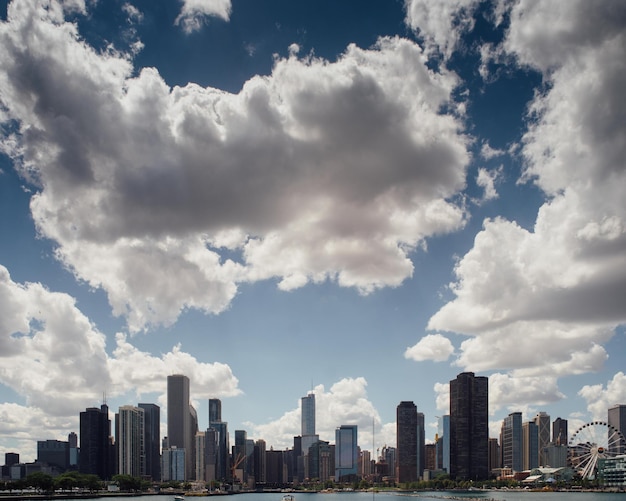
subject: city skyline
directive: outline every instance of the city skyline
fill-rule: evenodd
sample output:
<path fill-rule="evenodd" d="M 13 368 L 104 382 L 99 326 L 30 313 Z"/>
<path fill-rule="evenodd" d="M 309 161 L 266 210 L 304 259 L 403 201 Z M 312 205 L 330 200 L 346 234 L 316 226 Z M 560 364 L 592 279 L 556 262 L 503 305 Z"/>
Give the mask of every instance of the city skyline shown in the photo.
<path fill-rule="evenodd" d="M 78 409 L 152 402 L 162 408 L 160 436 L 167 436 L 167 375 L 184 374 L 190 378 L 189 398 L 201 429 L 209 421 L 207 399 L 221 399 L 224 425 L 283 449 L 301 430 L 301 396 L 315 393 L 315 435 L 332 442 L 338 424 L 357 424 L 359 445 L 368 450 L 395 444 L 397 402 L 412 400 L 424 416 L 425 440 L 431 443 L 450 402 L 449 381 L 464 371 L 489 378 L 489 436 L 497 438 L 504 417 L 519 410 L 527 422 L 541 412 L 568 420 L 570 433 L 586 422 L 606 418 L 607 408 L 626 402 L 626 167 L 626 113 L 620 89 L 626 86 L 626 4 L 610 0 L 482 1 L 374 0 L 355 2 L 120 0 L 108 1 L 0 0 L 0 416 L 0 454 L 18 449 L 26 460 L 35 458 L 37 440 L 62 439 L 80 426 Z"/>

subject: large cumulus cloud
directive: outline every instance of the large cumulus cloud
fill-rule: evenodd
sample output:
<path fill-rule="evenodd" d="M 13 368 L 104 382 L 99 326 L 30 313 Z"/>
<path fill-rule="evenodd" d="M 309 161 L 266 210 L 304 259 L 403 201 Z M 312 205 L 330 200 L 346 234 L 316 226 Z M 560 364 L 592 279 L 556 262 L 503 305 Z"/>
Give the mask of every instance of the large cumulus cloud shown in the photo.
<path fill-rule="evenodd" d="M 167 374 L 186 373 L 194 380 L 194 395 L 205 398 L 216 396 L 235 396 L 240 394 L 238 381 L 227 364 L 201 362 L 177 345 L 167 353 L 155 356 L 140 350 L 131 344 L 124 335 L 118 334 L 112 354 L 107 353 L 105 337 L 78 308 L 74 299 L 67 294 L 51 291 L 38 283 L 17 283 L 12 280 L 7 269 L 0 265 L 0 383 L 23 397 L 25 403 L 6 403 L 0 405 L 0 445 L 7 439 L 30 441 L 24 450 L 30 452 L 42 429 L 55 438 L 65 438 L 69 432 L 77 430 L 79 411 L 98 403 L 103 394 L 113 397 L 129 396 L 138 399 L 145 395 L 165 395 Z"/>
<path fill-rule="evenodd" d="M 626 206 L 623 195 L 626 185 L 626 104 L 621 93 L 626 84 L 626 61 L 622 55 L 626 40 L 626 6 L 619 2 L 568 2 L 566 9 L 561 3 L 518 1 L 510 8 L 510 24 L 502 47 L 521 64 L 542 72 L 546 81 L 545 89 L 537 93 L 529 108 L 527 133 L 523 136 L 522 153 L 526 167 L 521 181 L 534 183 L 547 195 L 532 230 L 527 230 L 510 221 L 498 218 L 486 221 L 471 250 L 459 260 L 455 270 L 457 281 L 450 287 L 455 297 L 431 317 L 428 328 L 462 333 L 471 336 L 462 344 L 458 364 L 469 370 L 513 370 L 507 377 L 535 378 L 547 372 L 549 378 L 598 370 L 608 355 L 603 347 L 613 334 L 615 327 L 626 321 L 623 299 L 626 293 Z M 552 378 L 552 395 L 528 394 L 528 401 L 561 398 Z"/>
<path fill-rule="evenodd" d="M 334 62 L 294 55 L 276 61 L 272 74 L 251 78 L 236 95 L 192 84 L 170 89 L 155 68 L 134 69 L 129 57 L 115 52 L 98 53 L 82 41 L 75 25 L 65 22 L 55 1 L 31 0 L 9 4 L 7 21 L 0 25 L 0 98 L 8 127 L 1 146 L 22 172 L 40 186 L 30 205 L 39 233 L 57 243 L 57 257 L 81 279 L 106 291 L 115 314 L 127 316 L 131 331 L 155 324 L 171 324 L 185 307 L 218 313 L 229 306 L 239 283 L 276 277 L 283 290 L 329 279 L 364 292 L 399 284 L 414 272 L 408 254 L 430 236 L 460 228 L 465 222 L 464 207 L 453 199 L 464 187 L 468 156 L 465 138 L 449 97 L 458 80 L 452 72 L 429 70 L 420 47 L 404 38 L 386 38 L 367 51 L 352 45 Z"/>

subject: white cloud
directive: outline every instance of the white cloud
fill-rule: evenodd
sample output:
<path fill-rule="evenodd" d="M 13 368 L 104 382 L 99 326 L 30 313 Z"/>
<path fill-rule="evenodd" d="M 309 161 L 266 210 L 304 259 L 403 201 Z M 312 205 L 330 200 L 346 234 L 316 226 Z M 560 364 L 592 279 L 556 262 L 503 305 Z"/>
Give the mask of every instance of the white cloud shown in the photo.
<path fill-rule="evenodd" d="M 500 168 L 493 170 L 489 170 L 485 168 L 479 168 L 476 180 L 477 185 L 483 188 L 484 192 L 483 197 L 479 202 L 480 203 L 498 198 L 498 193 L 495 186 L 498 179 L 502 174 L 502 165 Z"/>
<path fill-rule="evenodd" d="M 497 157 L 505 154 L 506 152 L 503 150 L 494 148 L 489 145 L 488 141 L 484 141 L 481 146 L 480 155 L 486 160 L 490 160 Z"/>
<path fill-rule="evenodd" d="M 384 441 L 391 445 L 388 441 L 392 439 L 390 427 L 382 424 L 377 410 L 368 398 L 366 390 L 367 382 L 363 377 L 345 378 L 333 384 L 328 392 L 323 385 L 316 386 L 313 391 L 316 403 L 316 432 L 321 439 L 334 443 L 335 439 L 335 431 L 338 426 L 345 424 L 358 424 L 358 438 L 359 444 L 363 449 L 372 450 L 372 426 L 373 422 L 380 432 L 378 437 L 374 437 L 376 444 L 380 445 Z M 293 437 L 301 434 L 300 402 L 297 407 L 284 413 L 280 418 L 266 424 L 247 423 L 251 430 L 250 434 L 258 438 L 262 437 L 267 443 L 268 449 L 270 445 L 277 449 L 281 449 L 293 446 Z M 394 427 L 392 437 L 396 436 Z M 395 437 L 392 444 L 395 446 Z"/>
<path fill-rule="evenodd" d="M 81 280 L 106 292 L 115 315 L 126 315 L 131 332 L 157 324 L 170 325 L 186 307 L 217 314 L 229 306 L 239 283 L 274 278 L 286 290 L 329 279 L 367 294 L 380 287 L 397 286 L 414 272 L 408 255 L 430 236 L 460 229 L 466 221 L 465 208 L 451 198 L 463 189 L 469 156 L 461 122 L 451 114 L 440 114 L 458 80 L 447 70 L 431 71 L 419 47 L 406 39 L 386 38 L 367 51 L 351 45 L 335 63 L 294 54 L 276 61 L 272 74 L 247 81 L 238 95 L 191 84 L 170 89 L 155 69 L 142 69 L 135 77 L 128 58 L 96 53 L 81 40 L 75 25 L 51 20 L 47 10 L 27 2 L 9 5 L 8 21 L 0 25 L 0 43 L 9 50 L 0 52 L 0 98 L 6 107 L 6 117 L 18 121 L 19 132 L 3 139 L 2 148 L 13 158 L 21 173 L 41 185 L 30 206 L 39 232 L 57 244 L 56 257 Z M 243 258 L 241 263 L 224 256 L 224 241 Z"/>
<path fill-rule="evenodd" d="M 551 404 L 564 398 L 564 394 L 559 390 L 556 377 L 539 375 L 531 377 L 527 377 L 498 373 L 489 375 L 489 406 L 491 415 L 504 408 L 511 412 L 521 411 L 528 413 L 530 408 Z"/>
<path fill-rule="evenodd" d="M 545 92 L 537 94 L 530 106 L 529 124 L 521 152 L 526 161 L 523 180 L 535 182 L 549 197 L 539 210 L 534 228 L 530 231 L 503 219 L 487 220 L 469 252 L 459 260 L 455 269 L 457 280 L 450 287 L 456 297 L 430 318 L 429 329 L 465 333 L 471 336 L 460 348 L 459 365 L 472 370 L 516 370 L 516 376 L 535 376 L 546 371 L 552 378 L 598 370 L 608 356 L 603 346 L 611 337 L 616 326 L 626 321 L 622 298 L 626 296 L 626 206 L 623 202 L 626 180 L 624 161 L 626 157 L 626 108 L 621 89 L 626 87 L 626 62 L 621 55 L 626 44 L 626 30 L 615 23 L 626 14 L 626 5 L 603 1 L 592 8 L 587 2 L 573 2 L 565 11 L 551 2 L 518 2 L 514 8 L 504 47 L 522 62 L 543 71 L 550 84 Z"/>
<path fill-rule="evenodd" d="M 449 414 L 450 410 L 450 402 L 449 383 L 436 383 L 433 388 L 435 392 L 436 396 L 436 408 L 444 414 Z"/>
<path fill-rule="evenodd" d="M 578 394 L 586 400 L 588 410 L 591 415 L 593 420 L 607 420 L 607 409 L 615 405 L 626 403 L 626 375 L 621 371 L 615 374 L 612 379 L 607 382 L 606 386 L 601 384 L 595 385 L 586 385 L 582 387 Z"/>
<path fill-rule="evenodd" d="M 241 393 L 237 379 L 227 365 L 218 363 L 203 363 L 177 346 L 159 357 L 141 351 L 129 343 L 125 335 L 117 334 L 117 345 L 111 356 L 107 354 L 104 337 L 76 306 L 74 298 L 64 293 L 52 292 L 37 283 L 20 284 L 13 282 L 6 268 L 0 266 L 0 382 L 25 398 L 26 405 L 0 404 L 0 444 L 6 439 L 40 440 L 46 438 L 66 438 L 68 432 L 77 430 L 79 412 L 95 403 L 104 394 L 110 397 L 130 395 L 135 399 L 143 395 L 156 393 L 166 395 L 166 375 L 181 372 L 192 378 L 194 395 L 198 397 L 235 396 Z M 46 429 L 46 437 L 32 435 Z"/>
<path fill-rule="evenodd" d="M 180 25 L 186 33 L 192 33 L 200 30 L 204 26 L 207 17 L 218 17 L 226 21 L 229 20 L 232 7 L 231 0 L 182 0 L 182 6 L 181 11 L 175 22 L 176 25 Z"/>
<path fill-rule="evenodd" d="M 406 20 L 407 25 L 418 32 L 424 39 L 428 52 L 439 51 L 448 59 L 456 48 L 462 34 L 473 29 L 473 13 L 479 3 L 477 0 L 452 0 L 440 2 L 436 2 L 425 0 L 405 0 L 405 4 L 407 13 Z"/>
<path fill-rule="evenodd" d="M 411 347 L 407 348 L 404 354 L 404 358 L 420 361 L 430 360 L 438 362 L 445 361 L 453 354 L 454 348 L 449 339 L 440 334 L 430 334 L 421 338 L 419 342 Z"/>

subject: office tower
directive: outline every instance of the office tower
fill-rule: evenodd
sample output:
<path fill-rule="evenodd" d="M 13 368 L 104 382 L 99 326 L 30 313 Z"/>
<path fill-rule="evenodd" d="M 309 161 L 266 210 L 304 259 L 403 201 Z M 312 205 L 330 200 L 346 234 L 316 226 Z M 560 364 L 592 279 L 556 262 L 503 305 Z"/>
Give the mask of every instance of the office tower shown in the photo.
<path fill-rule="evenodd" d="M 54 440 L 46 440 L 44 441 L 37 441 L 37 462 L 44 463 L 57 468 L 61 473 L 69 468 L 69 443 L 64 441 Z"/>
<path fill-rule="evenodd" d="M 418 441 L 417 458 L 417 474 L 418 480 L 422 478 L 425 466 L 425 421 L 424 414 L 420 412 L 417 412 L 417 437 Z"/>
<path fill-rule="evenodd" d="M 167 426 L 169 443 L 171 448 L 184 449 L 186 453 L 185 456 L 185 480 L 192 480 L 195 474 L 195 467 L 194 463 L 195 459 L 195 436 L 197 429 L 197 417 L 195 414 L 195 410 L 190 403 L 190 382 L 188 377 L 183 375 L 172 375 L 167 377 Z"/>
<path fill-rule="evenodd" d="M 9 467 L 14 465 L 15 464 L 19 464 L 20 460 L 19 459 L 19 453 L 18 453 L 9 452 L 5 453 L 5 466 Z"/>
<path fill-rule="evenodd" d="M 168 446 L 163 448 L 162 455 L 162 462 L 161 469 L 162 481 L 166 482 L 169 481 L 184 481 L 186 474 L 186 451 L 183 449 L 179 449 L 175 446 Z"/>
<path fill-rule="evenodd" d="M 521 412 L 514 412 L 504 418 L 501 430 L 501 434 L 502 468 L 511 468 L 514 472 L 518 472 L 522 471 L 522 416 Z"/>
<path fill-rule="evenodd" d="M 533 469 L 539 467 L 539 434 L 538 432 L 539 428 L 535 421 L 530 421 L 522 424 L 522 467 L 524 471 Z"/>
<path fill-rule="evenodd" d="M 308 455 L 309 449 L 311 445 L 319 440 L 319 436 L 315 434 L 316 422 L 316 415 L 315 396 L 312 392 L 306 396 L 301 398 L 301 427 L 302 449 L 302 455 L 304 456 Z"/>
<path fill-rule="evenodd" d="M 398 483 L 406 483 L 418 481 L 418 435 L 417 408 L 413 401 L 402 401 L 397 407 L 396 412 L 397 416 L 396 423 L 397 457 L 397 479 Z"/>
<path fill-rule="evenodd" d="M 161 477 L 160 468 L 160 414 L 160 406 L 150 403 L 139 403 L 138 407 L 144 410 L 144 440 L 145 462 L 145 474 L 157 482 Z"/>
<path fill-rule="evenodd" d="M 108 407 L 106 404 L 102 404 L 100 408 L 88 408 L 84 411 L 80 413 L 80 446 L 79 469 L 80 473 L 96 475 L 103 480 L 107 480 L 111 478 L 114 470 L 113 466 L 115 462 L 114 451 L 111 438 L 111 428 Z"/>
<path fill-rule="evenodd" d="M 384 446 L 382 450 L 381 457 L 382 461 L 387 465 L 387 476 L 394 478 L 396 477 L 397 465 L 398 461 L 397 458 L 398 456 L 396 447 L 392 447 Z"/>
<path fill-rule="evenodd" d="M 314 393 L 310 393 L 306 396 L 301 398 L 301 436 L 311 435 L 315 435 L 316 416 L 315 397 Z"/>
<path fill-rule="evenodd" d="M 358 460 L 357 425 L 342 425 L 335 431 L 335 478 L 337 482 L 349 482 L 355 479 L 358 472 Z"/>
<path fill-rule="evenodd" d="M 488 377 L 477 377 L 471 372 L 458 374 L 456 380 L 450 380 L 450 477 L 457 480 L 482 480 L 488 478 Z"/>
<path fill-rule="evenodd" d="M 214 422 L 222 422 L 221 403 L 221 399 L 209 399 L 209 426 Z"/>
<path fill-rule="evenodd" d="M 256 467 L 257 466 L 254 460 L 254 440 L 250 439 L 246 439 L 246 470 L 247 482 L 248 486 L 253 487 L 254 483 Z"/>
<path fill-rule="evenodd" d="M 552 435 L 552 440 L 555 445 L 560 446 L 567 446 L 569 442 L 568 431 L 568 422 L 566 419 L 562 419 L 559 417 L 553 422 Z"/>
<path fill-rule="evenodd" d="M 438 434 L 437 447 L 438 469 L 442 469 L 449 473 L 450 471 L 450 415 L 445 415 L 438 418 Z"/>
<path fill-rule="evenodd" d="M 232 480 L 230 466 L 230 448 L 229 435 L 226 422 L 215 422 L 211 424 L 211 428 L 215 430 L 217 438 L 216 465 L 216 480 L 224 482 L 228 482 Z"/>
<path fill-rule="evenodd" d="M 608 425 L 614 428 L 626 437 L 626 405 L 621 404 L 613 406 L 608 409 Z M 611 452 L 615 452 L 617 454 L 626 454 L 626 448 L 623 443 L 621 444 L 615 444 L 611 443 L 610 448 Z"/>
<path fill-rule="evenodd" d="M 546 458 L 546 467 L 557 468 L 566 467 L 568 458 L 568 445 L 563 445 L 549 444 L 544 450 L 544 454 Z"/>
<path fill-rule="evenodd" d="M 254 448 L 254 464 L 256 465 L 255 470 L 255 482 L 263 484 L 266 482 L 266 442 L 261 439 L 256 441 Z"/>
<path fill-rule="evenodd" d="M 117 416 L 118 421 L 116 425 L 117 436 L 116 440 L 118 455 L 118 473 L 124 475 L 129 475 L 135 477 L 145 476 L 144 423 L 144 409 L 128 405 L 120 407 Z"/>
<path fill-rule="evenodd" d="M 79 457 L 78 438 L 77 434 L 74 432 L 70 432 L 68 435 L 68 441 L 69 453 L 68 464 L 71 469 L 76 469 L 78 466 Z"/>
<path fill-rule="evenodd" d="M 500 446 L 496 438 L 489 438 L 489 463 L 488 467 L 491 474 L 493 470 L 501 468 L 501 457 Z"/>
<path fill-rule="evenodd" d="M 425 444 L 425 469 L 431 471 L 431 472 L 437 470 L 436 452 L 436 443 L 430 444 Z"/>
<path fill-rule="evenodd" d="M 366 479 L 369 478 L 372 473 L 372 460 L 370 451 L 365 450 L 360 452 L 359 459 L 359 476 Z"/>
<path fill-rule="evenodd" d="M 205 469 L 205 481 L 210 482 L 217 480 L 217 463 L 218 441 L 218 431 L 214 428 L 208 428 L 205 433 L 205 455 L 204 459 Z"/>
<path fill-rule="evenodd" d="M 207 482 L 206 473 L 206 432 L 198 431 L 195 436 L 195 452 L 196 456 L 195 461 L 195 480 L 199 482 Z"/>
<path fill-rule="evenodd" d="M 280 485 L 286 482 L 285 473 L 284 455 L 283 451 L 275 450 L 266 451 L 266 483 L 271 484 Z"/>
<path fill-rule="evenodd" d="M 233 450 L 233 468 L 235 477 L 238 478 L 241 484 L 247 484 L 247 432 L 244 430 L 235 430 L 235 444 Z"/>
<path fill-rule="evenodd" d="M 550 416 L 544 412 L 540 412 L 535 416 L 534 421 L 537 426 L 538 432 L 538 440 L 539 462 L 538 466 L 547 466 L 547 458 L 544 453 L 544 449 L 550 444 Z"/>

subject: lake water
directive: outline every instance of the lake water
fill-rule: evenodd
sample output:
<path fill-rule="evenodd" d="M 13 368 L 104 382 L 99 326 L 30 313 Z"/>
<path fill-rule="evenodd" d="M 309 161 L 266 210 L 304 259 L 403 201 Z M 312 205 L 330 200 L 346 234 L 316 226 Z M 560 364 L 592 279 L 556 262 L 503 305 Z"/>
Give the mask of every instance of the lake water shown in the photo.
<path fill-rule="evenodd" d="M 573 492 L 535 492 L 511 490 L 507 491 L 479 491 L 465 492 L 453 491 L 419 492 L 411 494 L 389 493 L 363 493 L 359 492 L 337 493 L 293 493 L 296 501 L 425 501 L 440 500 L 487 501 L 491 500 L 504 501 L 532 501 L 536 500 L 555 501 L 591 501 L 595 500 L 608 501 L 626 501 L 626 493 L 595 493 Z M 246 493 L 233 496 L 221 496 L 212 498 L 202 497 L 197 498 L 188 496 L 185 501 L 249 501 L 281 501 L 283 495 L 279 493 Z M 158 495 L 160 496 L 124 497 L 117 497 L 112 499 L 123 501 L 174 501 L 173 496 Z"/>

